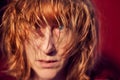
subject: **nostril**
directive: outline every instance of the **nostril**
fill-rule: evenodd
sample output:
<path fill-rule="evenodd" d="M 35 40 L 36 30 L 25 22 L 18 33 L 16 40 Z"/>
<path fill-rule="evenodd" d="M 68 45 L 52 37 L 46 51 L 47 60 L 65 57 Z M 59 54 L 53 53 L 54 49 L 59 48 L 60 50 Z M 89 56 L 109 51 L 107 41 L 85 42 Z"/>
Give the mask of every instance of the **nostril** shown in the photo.
<path fill-rule="evenodd" d="M 54 56 L 57 52 L 55 48 L 54 50 L 50 50 L 47 54 L 47 55 L 52 56 Z"/>

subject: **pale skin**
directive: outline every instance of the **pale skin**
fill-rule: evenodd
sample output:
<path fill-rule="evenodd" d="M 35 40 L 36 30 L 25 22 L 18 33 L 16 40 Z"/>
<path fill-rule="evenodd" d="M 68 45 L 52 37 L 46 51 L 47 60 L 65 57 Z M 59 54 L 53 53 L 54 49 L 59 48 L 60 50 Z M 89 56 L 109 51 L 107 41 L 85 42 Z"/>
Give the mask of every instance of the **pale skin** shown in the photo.
<path fill-rule="evenodd" d="M 65 80 L 65 67 L 67 63 L 68 59 L 63 57 L 62 58 L 62 54 L 64 54 L 65 46 L 71 37 L 72 36 L 67 34 L 63 41 L 62 41 L 60 46 L 58 46 L 57 42 L 59 37 L 61 38 L 64 34 L 65 36 L 65 28 L 62 29 L 58 27 L 54 28 L 53 28 L 50 26 L 45 25 L 45 27 L 43 28 L 38 28 L 38 32 L 39 30 L 40 29 L 43 34 L 44 32 L 43 36 L 41 36 L 37 33 L 34 33 L 34 29 L 31 33 L 30 31 L 29 37 L 29 41 L 27 42 L 26 40 L 25 44 L 25 48 L 27 57 L 31 67 L 31 70 L 32 68 L 35 74 L 33 78 L 35 78 L 32 80 L 62 80 L 60 79 Z"/>

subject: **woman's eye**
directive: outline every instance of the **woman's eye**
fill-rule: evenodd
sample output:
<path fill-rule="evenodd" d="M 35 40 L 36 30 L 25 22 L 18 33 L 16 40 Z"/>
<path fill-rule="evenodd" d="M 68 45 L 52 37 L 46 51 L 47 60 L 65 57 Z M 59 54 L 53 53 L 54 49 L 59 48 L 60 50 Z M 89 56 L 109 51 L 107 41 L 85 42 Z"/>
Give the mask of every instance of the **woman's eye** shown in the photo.
<path fill-rule="evenodd" d="M 60 29 L 58 30 L 62 30 L 63 28 L 63 26 L 61 24 L 58 28 Z"/>
<path fill-rule="evenodd" d="M 38 30 L 40 30 L 40 25 L 36 23 L 35 25 L 35 29 Z"/>

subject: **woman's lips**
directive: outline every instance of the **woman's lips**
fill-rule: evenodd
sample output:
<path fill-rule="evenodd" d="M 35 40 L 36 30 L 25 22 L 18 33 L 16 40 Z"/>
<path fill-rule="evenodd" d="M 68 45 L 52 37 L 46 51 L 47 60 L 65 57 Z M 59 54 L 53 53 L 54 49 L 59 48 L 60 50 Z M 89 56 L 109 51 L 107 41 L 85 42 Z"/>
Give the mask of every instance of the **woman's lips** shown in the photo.
<path fill-rule="evenodd" d="M 37 60 L 42 68 L 55 68 L 59 65 L 59 61 L 57 60 Z"/>

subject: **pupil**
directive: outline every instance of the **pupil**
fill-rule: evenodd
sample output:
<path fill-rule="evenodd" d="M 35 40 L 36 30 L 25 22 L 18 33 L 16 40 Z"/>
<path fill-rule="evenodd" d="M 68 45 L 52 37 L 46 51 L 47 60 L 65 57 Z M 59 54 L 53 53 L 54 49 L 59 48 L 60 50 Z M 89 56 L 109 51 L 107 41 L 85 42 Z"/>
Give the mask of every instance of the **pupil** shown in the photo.
<path fill-rule="evenodd" d="M 63 26 L 60 25 L 59 28 L 61 31 L 63 28 Z"/>

